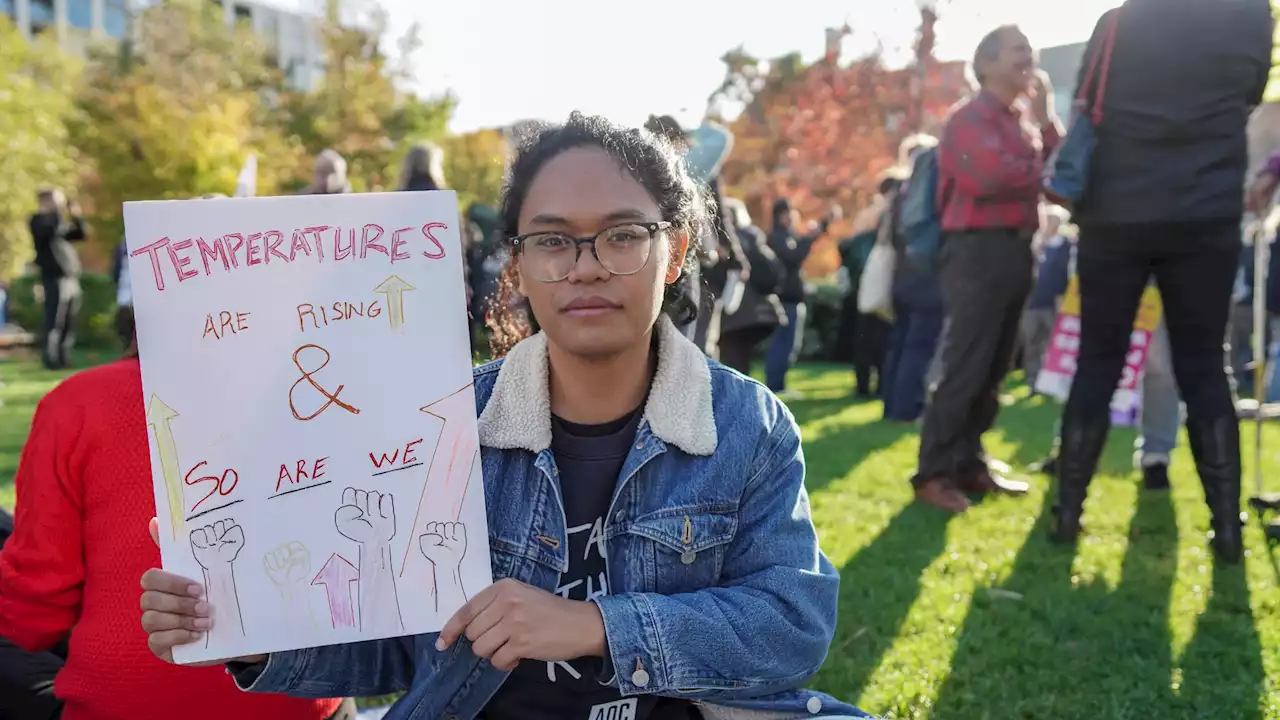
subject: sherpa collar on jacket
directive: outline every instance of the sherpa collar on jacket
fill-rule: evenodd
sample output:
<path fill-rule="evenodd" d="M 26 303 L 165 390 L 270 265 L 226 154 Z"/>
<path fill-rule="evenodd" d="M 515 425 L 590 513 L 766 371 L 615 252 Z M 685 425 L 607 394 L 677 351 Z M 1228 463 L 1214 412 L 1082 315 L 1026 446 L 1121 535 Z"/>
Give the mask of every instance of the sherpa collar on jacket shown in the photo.
<path fill-rule="evenodd" d="M 718 441 L 712 403 L 710 368 L 707 357 L 663 315 L 657 324 L 658 342 L 657 368 L 642 415 L 655 436 L 691 455 L 708 456 L 714 453 Z M 547 338 L 541 332 L 516 344 L 504 359 L 490 397 L 479 419 L 479 438 L 482 446 L 500 449 L 524 449 L 536 454 L 550 448 L 552 439 Z"/>

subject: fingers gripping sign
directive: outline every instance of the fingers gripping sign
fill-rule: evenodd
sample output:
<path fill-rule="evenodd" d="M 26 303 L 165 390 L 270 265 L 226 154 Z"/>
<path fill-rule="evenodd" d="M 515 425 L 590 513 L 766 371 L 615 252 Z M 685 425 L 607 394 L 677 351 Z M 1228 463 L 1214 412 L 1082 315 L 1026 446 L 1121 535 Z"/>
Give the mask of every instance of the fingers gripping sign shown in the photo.
<path fill-rule="evenodd" d="M 244 636 L 243 618 L 236 588 L 234 563 L 246 543 L 242 528 L 231 519 L 217 520 L 211 525 L 196 528 L 191 531 L 189 540 L 194 557 L 203 570 L 205 588 L 208 602 L 212 607 L 218 621 L 216 628 L 211 628 L 205 637 L 206 647 L 218 640 L 236 634 Z"/>
<path fill-rule="evenodd" d="M 482 590 L 458 610 L 443 627 L 436 644 L 438 650 L 444 651 L 465 635 L 472 644 L 472 650 L 477 656 L 489 659 L 495 668 L 511 670 L 523 659 L 559 662 L 586 656 L 603 656 L 606 646 L 603 620 L 597 607 L 593 602 L 570 600 L 511 579 L 503 579 Z"/>

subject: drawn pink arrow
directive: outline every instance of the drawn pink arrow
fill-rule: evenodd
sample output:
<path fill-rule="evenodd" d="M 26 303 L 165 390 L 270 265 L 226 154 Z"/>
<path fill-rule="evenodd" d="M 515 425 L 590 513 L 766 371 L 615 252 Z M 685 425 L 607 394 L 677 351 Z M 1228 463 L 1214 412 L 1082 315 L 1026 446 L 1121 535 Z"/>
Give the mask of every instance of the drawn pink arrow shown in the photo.
<path fill-rule="evenodd" d="M 412 527 L 412 532 L 400 573 L 402 577 L 411 560 L 427 562 L 417 550 L 417 538 L 424 534 L 427 522 L 458 521 L 478 451 L 478 438 L 474 423 L 467 420 L 475 418 L 475 400 L 472 385 L 468 385 L 424 407 L 419 410 L 442 423 Z"/>
<path fill-rule="evenodd" d="M 357 627 L 350 584 L 359 581 L 359 572 L 351 563 L 334 552 L 310 584 L 324 586 L 331 613 L 331 620 L 334 628 L 345 627 Z"/>

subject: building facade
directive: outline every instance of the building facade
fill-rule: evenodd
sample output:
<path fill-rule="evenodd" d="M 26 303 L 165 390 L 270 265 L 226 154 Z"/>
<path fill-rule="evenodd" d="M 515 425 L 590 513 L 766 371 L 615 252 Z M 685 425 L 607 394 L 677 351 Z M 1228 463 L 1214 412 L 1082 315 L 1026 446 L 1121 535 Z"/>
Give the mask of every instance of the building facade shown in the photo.
<path fill-rule="evenodd" d="M 83 57 L 92 43 L 127 39 L 132 17 L 139 11 L 158 0 L 0 0 L 0 12 L 10 17 L 21 32 L 28 38 L 47 33 L 53 34 L 63 50 Z M 251 0 L 209 0 L 221 8 L 223 20 L 229 24 L 245 22 L 266 42 L 290 86 L 299 90 L 311 90 L 319 81 L 323 72 L 323 47 L 314 17 L 304 13 L 294 12 Z"/>

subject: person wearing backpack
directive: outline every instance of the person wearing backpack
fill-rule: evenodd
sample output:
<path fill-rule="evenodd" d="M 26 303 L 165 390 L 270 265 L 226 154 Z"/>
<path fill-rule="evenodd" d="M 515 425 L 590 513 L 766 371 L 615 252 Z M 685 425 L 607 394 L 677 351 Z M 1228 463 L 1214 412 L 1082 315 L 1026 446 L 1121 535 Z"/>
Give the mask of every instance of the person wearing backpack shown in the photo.
<path fill-rule="evenodd" d="M 750 374 L 752 361 L 759 346 L 779 327 L 788 321 L 777 294 L 782 282 L 783 269 L 780 262 L 769 246 L 764 233 L 754 225 L 744 203 L 735 198 L 724 198 L 724 210 L 735 226 L 736 234 L 751 271 L 742 287 L 741 299 L 734 308 L 726 307 L 721 318 L 718 348 L 718 361 L 746 375 Z"/>
<path fill-rule="evenodd" d="M 924 412 L 926 376 L 942 331 L 944 312 L 937 272 L 937 245 L 940 226 L 935 202 L 937 179 L 936 152 L 937 139 L 927 135 L 917 135 L 905 139 L 900 147 L 901 164 L 913 170 L 898 195 L 899 200 L 891 210 L 896 227 L 891 235 L 896 257 L 893 285 L 894 323 L 890 336 L 882 390 L 885 420 L 912 424 Z"/>
<path fill-rule="evenodd" d="M 939 259 L 941 290 L 950 324 L 943 355 L 942 375 L 924 416 L 917 472 L 912 480 L 917 499 L 950 512 L 962 512 L 970 506 L 965 493 L 1025 494 L 1027 483 L 1006 480 L 986 459 L 981 436 L 992 427 L 999 411 L 999 390 L 1012 364 L 1022 310 L 1032 284 L 1033 258 L 1030 241 L 1038 229 L 1043 164 L 1061 138 L 1046 74 L 1038 71 L 1029 41 L 1016 26 L 1002 26 L 986 35 L 976 49 L 973 68 L 981 90 L 952 111 L 937 150 L 939 212 L 942 236 Z M 1024 97 L 1030 97 L 1029 114 L 1018 108 Z"/>
<path fill-rule="evenodd" d="M 35 249 L 35 264 L 39 267 L 44 297 L 44 314 L 40 337 L 43 363 L 47 369 L 61 369 L 67 367 L 70 350 L 74 342 L 74 327 L 81 299 L 80 275 L 81 267 L 77 252 L 71 243 L 83 240 L 85 235 L 78 208 L 73 202 L 70 206 L 62 192 L 56 189 L 43 189 L 38 194 L 38 210 L 30 219 L 29 226 Z"/>

